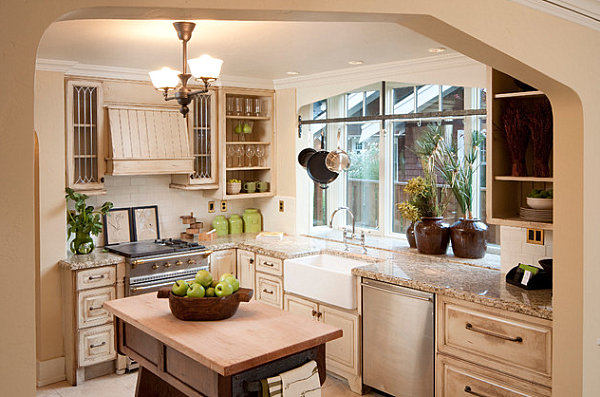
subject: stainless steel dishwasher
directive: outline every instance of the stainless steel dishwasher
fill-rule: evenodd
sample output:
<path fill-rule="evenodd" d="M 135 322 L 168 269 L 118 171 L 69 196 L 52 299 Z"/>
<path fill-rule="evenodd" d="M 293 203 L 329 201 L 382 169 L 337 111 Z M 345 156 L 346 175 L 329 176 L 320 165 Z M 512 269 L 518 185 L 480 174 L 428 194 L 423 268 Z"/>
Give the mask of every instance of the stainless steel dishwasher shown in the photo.
<path fill-rule="evenodd" d="M 362 284 L 363 348 L 363 383 L 376 389 L 398 397 L 432 397 L 434 393 L 434 294 L 428 293 L 368 279 L 363 279 Z"/>

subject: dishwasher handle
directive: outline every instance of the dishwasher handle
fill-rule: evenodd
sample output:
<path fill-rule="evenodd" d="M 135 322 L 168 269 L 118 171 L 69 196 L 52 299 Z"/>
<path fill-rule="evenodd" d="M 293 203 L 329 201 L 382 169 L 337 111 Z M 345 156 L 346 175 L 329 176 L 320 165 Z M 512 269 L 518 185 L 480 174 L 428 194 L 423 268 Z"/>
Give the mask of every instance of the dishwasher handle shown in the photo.
<path fill-rule="evenodd" d="M 389 293 L 395 294 L 401 296 L 432 302 L 433 300 L 433 294 L 427 293 L 398 286 L 386 283 L 379 282 L 370 280 L 363 280 L 361 284 L 363 287 L 384 292 Z"/>

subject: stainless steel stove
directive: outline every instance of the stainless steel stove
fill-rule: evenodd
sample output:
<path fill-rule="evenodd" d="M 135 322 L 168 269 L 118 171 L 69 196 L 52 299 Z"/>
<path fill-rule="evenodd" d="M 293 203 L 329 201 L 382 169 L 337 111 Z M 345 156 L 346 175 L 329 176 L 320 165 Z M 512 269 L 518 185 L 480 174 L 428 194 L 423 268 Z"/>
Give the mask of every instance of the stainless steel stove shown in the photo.
<path fill-rule="evenodd" d="M 208 258 L 212 251 L 201 245 L 176 239 L 161 239 L 118 244 L 104 247 L 109 251 L 124 256 L 126 260 L 126 279 L 125 296 L 131 296 L 156 291 L 162 287 L 171 285 L 177 280 L 191 280 L 199 270 L 204 269 L 209 270 Z"/>

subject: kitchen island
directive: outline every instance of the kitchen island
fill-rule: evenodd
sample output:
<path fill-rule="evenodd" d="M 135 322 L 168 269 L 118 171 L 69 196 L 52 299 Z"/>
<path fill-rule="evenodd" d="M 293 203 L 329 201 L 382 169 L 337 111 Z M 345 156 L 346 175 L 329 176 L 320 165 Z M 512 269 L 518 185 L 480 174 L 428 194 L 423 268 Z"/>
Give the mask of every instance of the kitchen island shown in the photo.
<path fill-rule="evenodd" d="M 118 346 L 120 352 L 133 358 L 141 364 L 135 396 L 243 396 L 256 395 L 258 381 L 302 365 L 310 360 L 316 360 L 322 385 L 325 380 L 325 343 L 342 336 L 342 330 L 320 323 L 310 321 L 258 302 L 242 303 L 234 316 L 223 321 L 187 322 L 176 319 L 170 312 L 168 300 L 158 299 L 154 293 L 150 293 L 107 302 L 103 306 L 116 317 Z"/>

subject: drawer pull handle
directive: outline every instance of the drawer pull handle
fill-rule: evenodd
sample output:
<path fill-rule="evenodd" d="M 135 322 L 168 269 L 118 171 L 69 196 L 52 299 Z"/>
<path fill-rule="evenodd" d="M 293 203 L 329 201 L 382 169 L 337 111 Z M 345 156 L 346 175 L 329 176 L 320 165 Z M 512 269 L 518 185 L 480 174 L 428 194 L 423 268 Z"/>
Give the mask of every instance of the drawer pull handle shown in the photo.
<path fill-rule="evenodd" d="M 322 314 L 323 313 L 319 312 L 317 314 L 317 319 L 321 318 L 322 316 Z"/>
<path fill-rule="evenodd" d="M 98 307 L 90 306 L 89 309 L 90 311 L 99 310 L 103 308 L 103 305 L 102 305 Z"/>
<path fill-rule="evenodd" d="M 106 276 L 103 274 L 101 275 L 89 276 L 88 279 L 91 280 L 103 279 Z"/>
<path fill-rule="evenodd" d="M 275 293 L 271 290 L 267 290 L 266 288 L 262 290 L 264 291 L 262 292 L 269 294 L 273 295 L 271 294 Z"/>
<path fill-rule="evenodd" d="M 92 344 L 88 346 L 91 348 L 91 349 L 99 347 L 106 345 L 106 341 L 102 341 L 104 342 L 97 344 Z"/>
<path fill-rule="evenodd" d="M 487 397 L 489 396 L 473 391 L 472 391 L 471 387 L 467 385 L 464 389 L 465 393 L 475 396 L 480 397 Z"/>
<path fill-rule="evenodd" d="M 523 341 L 522 337 L 519 336 L 515 337 L 511 337 L 496 333 L 482 329 L 476 328 L 470 323 L 466 323 L 466 324 L 465 328 L 468 330 L 479 333 L 491 336 L 505 340 L 513 342 L 521 343 Z"/>
<path fill-rule="evenodd" d="M 317 311 L 313 309 L 312 311 L 312 315 L 314 318 L 317 314 Z"/>
<path fill-rule="evenodd" d="M 249 263 L 252 264 L 254 263 L 254 259 L 249 259 Z"/>
<path fill-rule="evenodd" d="M 274 267 L 275 265 L 272 263 L 268 263 L 270 262 L 263 261 L 263 265 L 270 267 Z"/>

